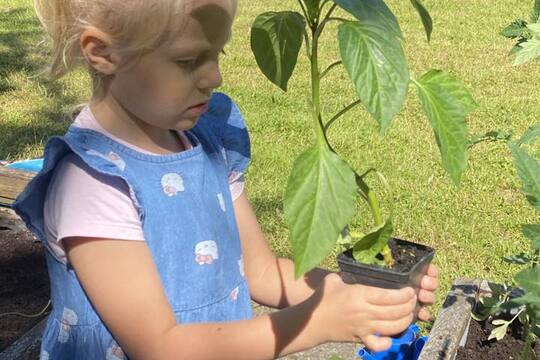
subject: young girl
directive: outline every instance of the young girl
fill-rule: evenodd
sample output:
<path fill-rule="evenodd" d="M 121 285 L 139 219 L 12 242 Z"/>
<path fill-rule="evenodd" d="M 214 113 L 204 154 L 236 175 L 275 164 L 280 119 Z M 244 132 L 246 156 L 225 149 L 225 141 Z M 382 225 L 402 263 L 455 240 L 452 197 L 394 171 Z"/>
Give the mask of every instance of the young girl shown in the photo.
<path fill-rule="evenodd" d="M 417 295 L 412 289 L 387 290 L 344 284 L 338 275 L 317 268 L 295 281 L 292 261 L 275 257 L 270 251 L 243 188 L 250 151 L 248 133 L 238 107 L 225 95 L 212 92 L 222 84 L 218 60 L 229 38 L 237 0 L 36 0 L 37 13 L 53 40 L 52 73 L 59 78 L 80 62 L 88 67 L 93 82 L 92 97 L 65 136 L 52 138 L 46 146 L 44 167 L 13 206 L 46 247 L 53 306 L 43 339 L 41 359 L 267 359 L 306 349 L 328 341 L 361 341 L 376 351 L 390 346 L 389 336 L 403 331 L 413 320 L 416 301 L 432 304 L 437 283 L 436 268 L 431 267 Z M 284 310 L 253 318 L 249 299 Z M 430 314 L 423 308 L 417 316 L 426 320 Z"/>

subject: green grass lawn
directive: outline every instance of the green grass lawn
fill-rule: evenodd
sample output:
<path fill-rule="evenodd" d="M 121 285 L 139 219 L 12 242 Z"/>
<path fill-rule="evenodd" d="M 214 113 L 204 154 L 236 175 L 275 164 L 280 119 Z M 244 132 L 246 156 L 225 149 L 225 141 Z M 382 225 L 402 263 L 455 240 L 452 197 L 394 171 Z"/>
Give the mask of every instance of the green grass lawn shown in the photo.
<path fill-rule="evenodd" d="M 508 281 L 518 269 L 501 263 L 501 257 L 523 250 L 528 242 L 520 236 L 520 224 L 539 220 L 521 194 L 509 152 L 502 144 L 486 143 L 474 148 L 460 189 L 456 189 L 443 171 L 435 141 L 415 96 L 411 96 L 385 137 L 379 137 L 375 121 L 360 108 L 347 114 L 331 131 L 330 142 L 358 170 L 375 167 L 387 177 L 392 189 L 383 202 L 387 210 L 393 202 L 395 231 L 397 236 L 434 246 L 437 250 L 435 262 L 441 270 L 441 296 L 456 277 L 483 278 L 500 281 Z M 469 1 L 424 1 L 434 18 L 435 31 L 430 45 L 426 41 L 422 26 L 408 1 L 393 0 L 388 3 L 401 21 L 410 68 L 418 76 L 431 68 L 447 69 L 462 80 L 472 92 L 480 108 L 466 119 L 473 134 L 494 130 L 510 131 L 519 134 L 536 122 L 540 113 L 540 91 L 536 77 L 530 75 L 540 71 L 538 63 L 514 68 L 506 54 L 513 44 L 499 35 L 500 29 L 516 17 L 528 17 L 532 1 L 517 0 Z M 269 83 L 259 71 L 249 46 L 249 27 L 258 13 L 296 5 L 296 1 L 268 0 L 264 1 L 241 1 L 232 41 L 222 62 L 225 82 L 223 89 L 237 101 L 247 120 L 252 136 L 252 162 L 248 175 L 248 189 L 261 223 L 275 251 L 281 255 L 290 255 L 282 205 L 282 198 L 293 160 L 313 139 L 306 110 L 309 85 L 307 75 L 308 64 L 303 54 L 286 94 Z M 28 0 L 3 0 L 0 9 L 0 159 L 16 159 L 40 156 L 46 137 L 62 133 L 69 124 L 69 116 L 74 106 L 85 101 L 89 95 L 89 81 L 82 70 L 58 82 L 50 82 L 43 73 L 47 53 L 43 35 Z M 329 116 L 353 100 L 354 94 L 344 71 L 333 71 L 323 83 L 324 113 Z M 332 34 L 321 43 L 322 63 L 329 64 L 338 58 L 337 44 Z M 333 260 L 329 259 L 323 265 L 334 268 Z"/>

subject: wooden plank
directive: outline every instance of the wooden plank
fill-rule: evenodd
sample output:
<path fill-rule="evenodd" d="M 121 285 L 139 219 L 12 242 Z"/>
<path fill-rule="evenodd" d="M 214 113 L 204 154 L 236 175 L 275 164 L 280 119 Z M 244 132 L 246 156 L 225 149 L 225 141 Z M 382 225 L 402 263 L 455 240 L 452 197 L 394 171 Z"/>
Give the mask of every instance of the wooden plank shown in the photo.
<path fill-rule="evenodd" d="M 7 167 L 0 167 L 0 204 L 6 205 L 10 205 L 23 190 L 28 183 L 37 173 L 6 168 Z"/>
<path fill-rule="evenodd" d="M 458 279 L 454 283 L 446 299 L 429 335 L 428 341 L 424 347 L 420 355 L 419 360 L 454 360 L 458 347 L 463 345 L 468 333 L 468 328 L 471 317 L 471 311 L 477 302 L 481 287 L 482 280 L 474 280 Z"/>

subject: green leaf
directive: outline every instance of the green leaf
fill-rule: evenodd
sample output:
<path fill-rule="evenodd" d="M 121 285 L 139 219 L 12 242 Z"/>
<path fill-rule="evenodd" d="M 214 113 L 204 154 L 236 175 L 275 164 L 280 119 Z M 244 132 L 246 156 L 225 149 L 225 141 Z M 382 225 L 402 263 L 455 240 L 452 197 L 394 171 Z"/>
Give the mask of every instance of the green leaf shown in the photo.
<path fill-rule="evenodd" d="M 410 0 L 412 4 L 415 8 L 419 14 L 425 30 L 427 37 L 429 43 L 431 36 L 433 29 L 433 22 L 431 17 L 429 13 L 425 7 L 420 0 Z"/>
<path fill-rule="evenodd" d="M 373 117 L 379 122 L 381 133 L 385 132 L 394 116 L 399 112 L 405 99 L 410 78 L 404 53 L 400 39 L 388 33 L 388 29 L 384 27 L 384 23 L 378 23 L 373 20 L 366 22 L 347 22 L 340 25 L 338 35 L 342 60 L 361 100 Z"/>
<path fill-rule="evenodd" d="M 479 134 L 472 137 L 469 144 L 469 148 L 470 148 L 480 143 L 488 141 L 493 141 L 491 142 L 500 141 L 506 141 L 504 142 L 510 141 L 512 135 L 509 133 L 501 131 L 489 131 L 483 134 Z"/>
<path fill-rule="evenodd" d="M 501 301 L 500 297 L 495 293 L 491 296 L 485 296 L 480 298 L 476 305 L 472 314 L 473 318 L 478 321 L 482 321 L 486 319 L 493 314 L 494 314 Z"/>
<path fill-rule="evenodd" d="M 532 246 L 533 250 L 538 251 L 540 251 L 540 224 L 525 224 L 523 225 L 522 226 L 522 231 L 525 237 L 526 237 L 532 241 Z"/>
<path fill-rule="evenodd" d="M 356 0 L 333 0 L 336 4 L 346 11 L 351 14 L 364 25 L 371 28 L 379 28 L 384 29 L 384 33 L 388 36 L 402 37 L 402 33 L 398 22 L 395 16 L 385 3 L 383 0 L 364 0 L 360 1 Z"/>
<path fill-rule="evenodd" d="M 518 43 L 517 45 L 513 46 L 509 53 L 509 56 L 511 56 L 515 55 L 520 51 L 522 50 L 521 45 L 520 47 Z"/>
<path fill-rule="evenodd" d="M 533 268 L 529 268 L 522 271 L 518 273 L 515 277 L 516 282 L 528 293 L 540 298 L 540 267 L 535 267 Z"/>
<path fill-rule="evenodd" d="M 521 306 L 524 305 L 531 307 L 539 307 L 540 309 L 540 297 L 534 294 L 530 293 L 527 293 L 522 296 L 514 299 L 512 301 L 517 304 Z"/>
<path fill-rule="evenodd" d="M 540 17 L 540 0 L 535 0 L 535 1 L 532 12 L 531 13 L 531 22 L 533 23 L 537 23 Z"/>
<path fill-rule="evenodd" d="M 530 36 L 539 38 L 540 36 L 540 24 L 536 23 L 531 23 L 533 24 L 527 24 L 527 28 L 530 33 Z"/>
<path fill-rule="evenodd" d="M 539 162 L 525 151 L 513 143 L 508 143 L 513 155 L 515 167 L 523 185 L 522 190 L 530 204 L 534 206 L 540 212 L 540 166 Z"/>
<path fill-rule="evenodd" d="M 530 263 L 531 259 L 531 258 L 528 254 L 524 253 L 520 253 L 520 254 L 503 257 L 503 260 L 509 263 L 520 265 L 522 265 Z"/>
<path fill-rule="evenodd" d="M 528 128 L 520 139 L 517 143 L 518 146 L 521 146 L 522 144 L 526 144 L 536 140 L 537 137 L 540 136 L 540 123 L 538 123 Z"/>
<path fill-rule="evenodd" d="M 296 65 L 303 40 L 303 33 L 305 30 L 305 20 L 303 16 L 297 12 L 285 11 L 283 12 L 267 12 L 260 15 L 256 18 L 251 30 L 251 47 L 257 62 L 261 70 L 268 79 L 285 91 L 287 91 L 287 85 Z"/>
<path fill-rule="evenodd" d="M 525 41 L 520 44 L 521 50 L 517 52 L 514 60 L 513 65 L 516 66 L 524 64 L 532 61 L 537 58 L 540 54 L 540 40 L 536 37 Z"/>
<path fill-rule="evenodd" d="M 415 82 L 422 105 L 423 110 L 427 115 L 435 134 L 436 141 L 441 153 L 443 166 L 450 175 L 455 184 L 459 185 L 461 176 L 467 165 L 468 131 L 465 121 L 467 114 L 475 109 L 477 105 L 468 91 L 458 80 L 448 73 L 438 70 L 430 70 Z"/>
<path fill-rule="evenodd" d="M 499 297 L 505 294 L 511 290 L 504 284 L 500 284 L 492 282 L 488 282 L 488 286 L 493 296 Z"/>
<path fill-rule="evenodd" d="M 366 235 L 355 243 L 353 247 L 353 256 L 357 262 L 366 263 L 366 264 L 379 263 L 376 257 L 386 245 L 392 234 L 393 230 L 391 219 L 388 219 L 385 223 Z"/>
<path fill-rule="evenodd" d="M 305 4 L 310 22 L 314 22 L 319 16 L 320 6 L 321 0 L 303 0 L 304 4 Z"/>
<path fill-rule="evenodd" d="M 521 306 L 526 306 L 528 314 L 533 315 L 536 319 L 540 319 L 540 297 L 534 294 L 530 293 L 526 293 L 526 294 L 518 298 L 512 300 L 512 303 L 513 302 Z"/>
<path fill-rule="evenodd" d="M 318 265 L 332 250 L 341 232 L 350 222 L 355 212 L 355 205 L 357 193 L 354 173 L 347 163 L 323 145 L 319 144 L 300 155 L 295 161 L 292 172 L 289 178 L 284 201 L 284 210 L 289 229 L 295 264 L 295 272 L 296 278 Z"/>
<path fill-rule="evenodd" d="M 523 36 L 525 35 L 523 34 L 528 32 L 527 27 L 527 22 L 523 20 L 519 19 L 520 20 L 516 20 L 502 30 L 501 35 L 508 38 L 514 38 L 522 36 Z"/>
<path fill-rule="evenodd" d="M 506 321 L 498 319 L 493 321 L 494 326 L 495 325 L 500 325 L 500 326 L 495 327 L 490 334 L 488 338 L 488 340 L 495 339 L 498 341 L 502 340 L 506 334 L 510 323 L 509 321 Z"/>

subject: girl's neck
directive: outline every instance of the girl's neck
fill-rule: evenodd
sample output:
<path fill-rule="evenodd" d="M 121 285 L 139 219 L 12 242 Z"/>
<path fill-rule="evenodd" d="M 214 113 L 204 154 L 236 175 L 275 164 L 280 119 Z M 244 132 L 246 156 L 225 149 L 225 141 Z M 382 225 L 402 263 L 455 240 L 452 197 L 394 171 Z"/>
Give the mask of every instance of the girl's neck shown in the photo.
<path fill-rule="evenodd" d="M 119 138 L 128 143 L 153 153 L 160 154 L 167 154 L 180 152 L 186 149 L 180 140 L 176 131 L 154 127 L 146 123 L 127 111 L 109 94 L 100 99 L 92 98 L 89 105 L 91 110 L 100 126 L 114 136 Z"/>

